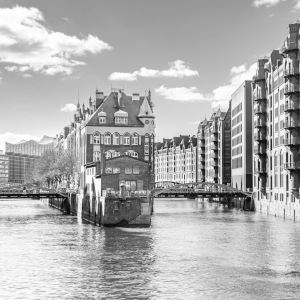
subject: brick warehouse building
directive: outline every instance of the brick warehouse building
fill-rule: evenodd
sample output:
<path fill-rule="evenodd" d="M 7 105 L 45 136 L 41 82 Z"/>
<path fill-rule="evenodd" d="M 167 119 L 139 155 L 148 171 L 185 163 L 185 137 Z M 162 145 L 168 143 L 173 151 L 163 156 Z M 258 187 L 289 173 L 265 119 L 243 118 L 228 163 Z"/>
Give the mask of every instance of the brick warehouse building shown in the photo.
<path fill-rule="evenodd" d="M 150 90 L 147 96 L 141 96 L 135 93 L 131 96 L 127 96 L 122 89 L 112 89 L 108 96 L 104 96 L 103 92 L 96 91 L 96 98 L 93 102 L 90 97 L 88 107 L 77 105 L 77 111 L 74 116 L 74 120 L 64 133 L 60 135 L 58 144 L 60 148 L 74 150 L 80 161 L 81 168 L 80 183 L 81 192 L 85 192 L 90 193 L 91 186 L 86 182 L 87 172 L 87 168 L 89 168 L 97 162 L 101 162 L 101 189 L 119 191 L 121 183 L 124 183 L 127 191 L 143 190 L 152 188 L 154 185 L 154 159 L 155 117 L 153 113 L 153 105 Z"/>

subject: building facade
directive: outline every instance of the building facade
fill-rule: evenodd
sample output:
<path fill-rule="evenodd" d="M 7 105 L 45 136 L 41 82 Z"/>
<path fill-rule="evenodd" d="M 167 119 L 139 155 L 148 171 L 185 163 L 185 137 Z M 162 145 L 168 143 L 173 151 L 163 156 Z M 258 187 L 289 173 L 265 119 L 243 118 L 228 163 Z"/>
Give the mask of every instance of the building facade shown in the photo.
<path fill-rule="evenodd" d="M 251 81 L 249 80 L 242 83 L 241 86 L 231 95 L 232 104 L 231 117 L 232 115 L 231 126 L 231 151 L 232 159 L 231 163 L 232 173 L 232 187 L 245 191 L 252 190 L 253 185 L 252 182 L 253 171 L 252 173 L 253 165 L 252 155 L 253 147 L 253 116 L 252 93 Z M 255 135 L 255 139 L 259 141 L 260 136 Z M 257 109 L 254 113 L 258 113 Z"/>
<path fill-rule="evenodd" d="M 6 154 L 8 158 L 8 182 L 11 183 L 15 183 L 22 184 L 26 182 L 27 178 L 26 177 L 31 175 L 34 168 L 35 163 L 38 161 L 39 157 L 35 156 L 17 153 L 7 152 Z"/>
<path fill-rule="evenodd" d="M 159 186 L 160 184 L 164 185 L 164 183 L 168 184 L 168 182 L 184 183 L 188 183 L 197 182 L 197 138 L 194 136 L 184 136 L 180 135 L 179 137 L 174 137 L 171 139 L 164 139 L 162 143 L 157 143 L 155 147 L 155 183 Z"/>
<path fill-rule="evenodd" d="M 16 153 L 28 155 L 41 156 L 45 150 L 54 150 L 56 143 L 56 139 L 51 137 L 45 136 L 39 141 L 30 140 L 28 141 L 23 140 L 18 143 L 15 144 L 6 142 L 5 145 L 5 152 Z"/>
<path fill-rule="evenodd" d="M 197 135 L 197 145 L 198 151 L 197 160 L 198 180 L 201 182 L 212 182 L 226 185 L 231 183 L 231 102 L 229 102 L 229 108 L 227 112 L 221 112 L 220 108 L 217 112 L 214 112 L 209 120 L 206 119 L 199 123 Z"/>
<path fill-rule="evenodd" d="M 3 183 L 7 183 L 8 181 L 8 156 L 6 154 L 5 155 L 1 149 L 0 152 L 0 184 Z"/>
<path fill-rule="evenodd" d="M 300 185 L 299 178 L 299 152 L 300 140 L 299 95 L 300 91 L 299 84 L 299 39 L 300 23 L 297 22 L 289 25 L 288 35 L 281 49 L 273 51 L 269 57 L 258 61 L 257 70 L 256 74 L 253 79 L 253 98 L 255 118 L 254 121 L 254 133 L 255 137 L 254 154 L 254 174 L 253 178 L 254 186 L 254 195 L 256 210 L 270 214 L 282 216 L 287 218 L 296 219 L 300 219 L 299 194 L 299 189 Z"/>
<path fill-rule="evenodd" d="M 150 91 L 148 95 L 142 96 L 136 93 L 131 96 L 126 95 L 122 89 L 112 89 L 109 95 L 105 96 L 103 92 L 96 91 L 96 100 L 89 99 L 89 105 L 80 107 L 79 103 L 72 123 L 63 129 L 62 133 L 58 135 L 57 151 L 59 151 L 67 149 L 74 152 L 79 159 L 81 168 L 80 173 L 80 190 L 83 195 L 90 184 L 87 180 L 87 169 L 91 164 L 99 162 L 100 164 L 101 174 L 97 177 L 101 178 L 102 191 L 119 191 L 121 184 L 125 186 L 127 191 L 138 191 L 151 189 L 154 184 L 154 149 L 155 127 L 155 117 L 153 111 L 153 104 Z"/>

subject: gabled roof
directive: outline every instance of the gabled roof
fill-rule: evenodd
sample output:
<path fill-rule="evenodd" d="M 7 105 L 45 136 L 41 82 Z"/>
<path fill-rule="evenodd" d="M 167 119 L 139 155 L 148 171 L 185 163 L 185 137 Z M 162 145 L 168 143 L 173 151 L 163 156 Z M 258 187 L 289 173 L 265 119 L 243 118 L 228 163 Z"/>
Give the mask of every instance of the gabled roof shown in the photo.
<path fill-rule="evenodd" d="M 138 117 L 154 117 L 153 113 L 152 111 L 148 100 L 147 97 L 144 97 L 144 99 L 140 108 L 140 113 L 139 111 Z"/>
<path fill-rule="evenodd" d="M 90 119 L 87 123 L 87 125 L 99 125 L 98 118 L 98 114 L 101 110 L 106 113 L 106 125 L 115 125 L 114 120 L 114 115 L 117 111 L 122 110 L 128 114 L 128 126 L 143 126 L 143 123 L 139 120 L 138 116 L 140 111 L 140 108 L 143 103 L 144 97 L 140 97 L 140 101 L 136 100 L 132 101 L 132 97 L 127 96 L 124 92 L 121 93 L 120 102 L 120 107 L 118 104 L 118 93 L 113 91 L 105 98 L 103 102 L 99 107 L 93 114 Z"/>

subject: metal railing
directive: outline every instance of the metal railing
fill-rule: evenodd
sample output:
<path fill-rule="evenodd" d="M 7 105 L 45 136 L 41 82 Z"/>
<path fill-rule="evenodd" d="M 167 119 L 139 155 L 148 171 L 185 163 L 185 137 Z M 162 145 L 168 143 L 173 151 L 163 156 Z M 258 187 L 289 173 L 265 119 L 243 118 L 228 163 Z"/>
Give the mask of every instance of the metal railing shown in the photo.
<path fill-rule="evenodd" d="M 284 93 L 286 94 L 298 92 L 300 91 L 300 89 L 299 85 L 289 84 L 285 86 Z"/>
<path fill-rule="evenodd" d="M 266 126 L 266 121 L 265 121 L 261 119 L 257 119 L 259 120 L 255 120 L 254 123 L 254 127 L 262 127 Z"/>
<path fill-rule="evenodd" d="M 255 173 L 263 174 L 268 172 L 267 171 L 265 167 L 257 167 L 254 169 Z"/>
<path fill-rule="evenodd" d="M 259 106 L 261 105 L 257 105 L 255 106 L 254 107 L 254 114 L 259 114 L 266 113 L 266 111 L 265 107 Z"/>
<path fill-rule="evenodd" d="M 294 121 L 289 120 L 291 121 L 286 121 L 283 123 L 283 127 L 286 129 L 290 128 L 294 128 L 299 127 L 299 123 Z"/>
<path fill-rule="evenodd" d="M 291 138 L 289 139 L 284 139 L 283 143 L 285 143 L 283 144 L 287 146 L 292 145 L 299 145 L 300 140 L 298 139 L 300 138 Z"/>
<path fill-rule="evenodd" d="M 287 162 L 289 163 L 284 163 L 284 168 L 287 169 L 292 169 L 296 170 L 300 168 L 300 162 Z"/>
<path fill-rule="evenodd" d="M 285 103 L 284 107 L 284 111 L 294 110 L 298 110 L 299 108 L 299 103 L 296 103 L 289 101 Z"/>

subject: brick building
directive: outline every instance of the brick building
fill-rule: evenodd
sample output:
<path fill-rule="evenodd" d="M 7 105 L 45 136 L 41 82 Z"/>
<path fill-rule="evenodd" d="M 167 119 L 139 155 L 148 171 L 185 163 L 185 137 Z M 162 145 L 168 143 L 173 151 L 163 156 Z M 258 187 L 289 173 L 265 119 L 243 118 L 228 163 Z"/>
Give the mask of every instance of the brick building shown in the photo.
<path fill-rule="evenodd" d="M 289 25 L 288 34 L 281 49 L 272 51 L 269 57 L 258 60 L 256 74 L 253 78 L 253 87 L 252 92 L 255 118 L 254 119 L 254 136 L 255 136 L 253 169 L 254 168 L 253 180 L 254 186 L 254 195 L 256 210 L 293 219 L 300 219 L 300 213 L 299 203 L 300 173 L 299 160 L 300 134 L 299 95 L 300 91 L 299 84 L 299 55 L 300 23 L 298 22 Z"/>
<path fill-rule="evenodd" d="M 180 135 L 179 137 L 174 137 L 171 139 L 164 139 L 162 143 L 157 143 L 155 149 L 155 183 L 166 182 L 171 182 L 186 183 L 197 182 L 197 138 L 194 136 L 185 135 L 187 136 Z"/>

